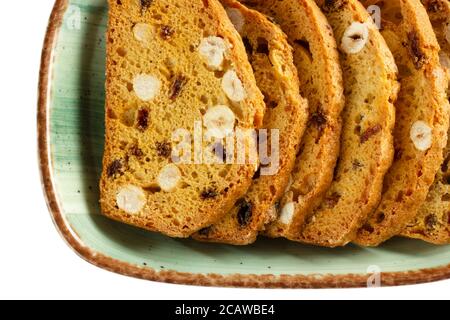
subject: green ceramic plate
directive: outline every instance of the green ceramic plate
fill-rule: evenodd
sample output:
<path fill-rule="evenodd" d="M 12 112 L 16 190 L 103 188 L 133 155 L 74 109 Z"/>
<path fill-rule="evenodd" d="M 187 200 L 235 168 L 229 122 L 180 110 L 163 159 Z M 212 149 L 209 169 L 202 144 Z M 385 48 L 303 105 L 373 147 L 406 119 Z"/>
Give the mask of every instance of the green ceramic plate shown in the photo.
<path fill-rule="evenodd" d="M 448 246 L 439 247 L 412 240 L 397 239 L 377 249 L 364 249 L 354 246 L 338 249 L 327 249 L 305 246 L 281 240 L 274 241 L 262 239 L 252 246 L 239 248 L 229 246 L 197 243 L 191 240 L 176 240 L 113 222 L 101 216 L 98 204 L 98 182 L 101 168 L 104 128 L 105 34 L 108 10 L 106 0 L 57 0 L 50 22 L 43 53 L 40 84 L 39 125 L 40 161 L 45 191 L 53 218 L 57 227 L 67 241 L 83 258 L 96 265 L 119 273 L 157 281 L 206 285 L 262 287 L 355 287 L 370 284 L 395 285 L 433 281 L 450 277 L 450 251 Z"/>

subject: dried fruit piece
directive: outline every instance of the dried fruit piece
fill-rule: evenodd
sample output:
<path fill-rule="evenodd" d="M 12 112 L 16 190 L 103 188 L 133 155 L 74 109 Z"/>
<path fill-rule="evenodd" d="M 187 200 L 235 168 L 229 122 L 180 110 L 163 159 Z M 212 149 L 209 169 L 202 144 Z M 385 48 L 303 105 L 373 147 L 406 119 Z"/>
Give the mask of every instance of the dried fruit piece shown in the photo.
<path fill-rule="evenodd" d="M 345 53 L 352 54 L 356 54 L 360 52 L 366 45 L 368 41 L 369 37 L 369 29 L 367 23 L 354 22 L 345 30 L 341 43 L 341 48 Z"/>
<path fill-rule="evenodd" d="M 360 143 L 363 144 L 369 140 L 370 140 L 370 138 L 379 133 L 383 130 L 382 129 L 381 125 L 376 125 L 367 129 L 360 137 Z"/>
<path fill-rule="evenodd" d="M 157 179 L 158 184 L 163 191 L 170 192 L 174 190 L 178 185 L 181 180 L 181 173 L 177 166 L 173 164 L 172 164 L 165 166 L 161 171 Z"/>
<path fill-rule="evenodd" d="M 222 88 L 223 90 L 226 94 L 228 98 L 234 102 L 239 102 L 243 101 L 246 97 L 246 92 L 243 86 L 242 82 L 239 78 L 237 74 L 234 70 L 230 70 L 225 73 L 225 74 L 222 80 Z"/>
<path fill-rule="evenodd" d="M 245 227 L 249 224 L 252 217 L 252 205 L 248 202 L 245 200 L 241 200 L 238 205 L 239 209 L 237 216 L 238 222 L 241 227 Z"/>
<path fill-rule="evenodd" d="M 168 40 L 172 37 L 175 32 L 170 26 L 164 25 L 161 28 L 160 35 L 163 40 Z"/>
<path fill-rule="evenodd" d="M 287 202 L 289 203 L 285 204 L 281 211 L 281 214 L 279 220 L 281 223 L 287 225 L 291 223 L 292 221 L 295 210 L 295 203 L 293 202 Z"/>
<path fill-rule="evenodd" d="M 139 187 L 132 185 L 128 185 L 121 188 L 117 194 L 116 199 L 117 206 L 122 210 L 130 214 L 135 214 L 142 210 L 146 203 L 146 196 L 144 191 Z"/>
<path fill-rule="evenodd" d="M 162 85 L 160 80 L 156 77 L 152 75 L 146 74 L 140 74 L 134 77 L 133 83 L 133 87 L 134 91 L 138 98 L 144 101 L 149 101 L 155 98 L 159 94 Z"/>
<path fill-rule="evenodd" d="M 170 98 L 171 100 L 175 100 L 181 93 L 183 89 L 187 82 L 187 78 L 186 77 L 182 75 L 179 75 L 175 77 L 172 83 Z"/>
<path fill-rule="evenodd" d="M 142 131 L 144 131 L 148 128 L 149 120 L 149 111 L 146 109 L 139 109 L 137 115 L 137 128 Z"/>
<path fill-rule="evenodd" d="M 409 51 L 413 59 L 413 62 L 416 68 L 417 69 L 421 69 L 426 62 L 427 58 L 425 54 L 422 50 L 420 44 L 420 40 L 416 32 L 413 31 L 408 33 L 409 49 Z"/>
<path fill-rule="evenodd" d="M 167 158 L 171 156 L 172 152 L 172 147 L 170 143 L 166 142 L 157 142 L 156 145 L 156 150 L 159 157 L 162 157 Z"/>
<path fill-rule="evenodd" d="M 202 191 L 201 196 L 202 199 L 205 200 L 209 199 L 213 199 L 219 195 L 216 189 L 214 188 L 209 188 Z"/>
<path fill-rule="evenodd" d="M 205 60 L 208 66 L 209 67 L 214 70 L 220 70 L 222 66 L 224 60 L 224 56 L 227 49 L 227 45 L 223 39 L 219 37 L 213 36 L 209 36 L 211 37 L 204 38 L 200 44 L 199 49 L 198 48 L 200 54 Z"/>
<path fill-rule="evenodd" d="M 427 151 L 432 145 L 433 136 L 432 135 L 432 130 L 431 128 L 426 122 L 422 121 L 416 121 L 412 126 L 410 132 L 410 137 L 416 148 L 417 149 L 421 151 Z"/>
<path fill-rule="evenodd" d="M 122 174 L 122 169 L 123 165 L 121 160 L 115 160 L 108 166 L 107 170 L 107 174 L 109 178 L 114 177 L 118 174 Z"/>
<path fill-rule="evenodd" d="M 231 109 L 227 106 L 222 105 L 218 105 L 209 109 L 206 113 L 203 118 L 204 125 L 207 129 L 207 135 L 214 137 L 221 139 L 233 133 L 235 125 L 236 119 L 235 115 Z"/>

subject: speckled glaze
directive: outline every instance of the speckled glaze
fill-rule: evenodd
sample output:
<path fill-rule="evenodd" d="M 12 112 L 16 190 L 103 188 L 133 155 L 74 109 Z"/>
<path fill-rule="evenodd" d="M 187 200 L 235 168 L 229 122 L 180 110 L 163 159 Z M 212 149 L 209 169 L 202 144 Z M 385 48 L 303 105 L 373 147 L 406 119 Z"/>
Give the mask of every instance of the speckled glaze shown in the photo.
<path fill-rule="evenodd" d="M 111 221 L 100 215 L 98 200 L 98 182 L 101 169 L 104 129 L 105 34 L 108 8 L 105 0 L 57 0 L 50 21 L 43 51 L 39 86 L 40 94 L 38 110 L 38 131 L 40 162 L 43 184 L 49 207 L 56 226 L 69 245 L 82 257 L 96 266 L 125 275 L 156 281 L 197 285 L 284 288 L 362 287 L 373 282 L 374 273 L 381 272 L 381 284 L 386 286 L 427 282 L 450 278 L 450 251 L 448 246 L 438 247 L 414 240 L 396 239 L 379 248 L 365 249 L 354 246 L 336 249 L 317 248 L 279 240 L 262 239 L 252 246 L 238 247 L 200 243 L 189 240 L 172 239 Z"/>

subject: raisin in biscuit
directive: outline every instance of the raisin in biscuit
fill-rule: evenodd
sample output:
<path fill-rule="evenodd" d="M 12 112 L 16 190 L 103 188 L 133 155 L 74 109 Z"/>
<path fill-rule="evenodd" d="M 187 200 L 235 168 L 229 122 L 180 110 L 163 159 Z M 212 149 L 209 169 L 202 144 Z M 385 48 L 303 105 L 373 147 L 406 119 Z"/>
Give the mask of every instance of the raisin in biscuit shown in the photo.
<path fill-rule="evenodd" d="M 447 144 L 444 154 L 444 162 L 439 170 L 434 182 L 430 189 L 426 200 L 419 210 L 417 217 L 413 221 L 408 224 L 407 228 L 403 231 L 402 236 L 420 239 L 435 244 L 441 245 L 450 243 L 450 172 L 449 168 L 450 162 L 450 144 Z M 422 3 L 425 7 L 428 13 L 439 43 L 441 48 L 439 53 L 441 65 L 445 70 L 448 80 L 450 75 L 450 2 L 447 0 L 422 0 Z M 449 94 L 449 86 L 446 93 Z"/>
<path fill-rule="evenodd" d="M 210 154 L 210 139 L 198 140 L 194 133 L 203 126 L 209 137 L 222 138 L 231 134 L 238 127 L 251 129 L 261 126 L 265 107 L 262 94 L 257 87 L 242 41 L 219 2 L 215 0 L 155 0 L 151 1 L 131 0 L 110 0 L 107 57 L 106 112 L 106 143 L 104 157 L 104 168 L 100 184 L 102 211 L 106 216 L 129 224 L 175 237 L 186 237 L 218 220 L 230 210 L 236 201 L 244 195 L 252 181 L 256 164 L 205 164 L 205 158 L 199 158 L 199 153 Z M 191 150 L 199 146 L 200 151 L 190 156 Z M 251 140 L 248 136 L 243 143 L 251 145 Z M 180 142 L 188 144 L 184 150 Z"/>
<path fill-rule="evenodd" d="M 194 235 L 195 239 L 206 241 L 226 243 L 237 245 L 245 245 L 255 241 L 259 232 L 271 218 L 270 210 L 280 198 L 286 189 L 300 143 L 308 118 L 307 102 L 300 95 L 297 71 L 293 63 L 293 55 L 284 33 L 259 12 L 247 8 L 235 0 L 221 0 L 228 14 L 236 28 L 242 36 L 250 62 L 253 68 L 258 86 L 264 95 L 267 109 L 264 120 L 263 128 L 267 129 L 268 139 L 263 134 L 259 140 L 261 143 L 270 142 L 267 147 L 269 152 L 260 155 L 264 165 L 254 179 L 253 183 L 245 197 L 239 201 L 229 214 L 216 224 Z M 275 144 L 276 140 L 271 140 L 272 134 L 278 135 L 278 148 Z M 264 156 L 272 157 L 271 161 L 263 161 Z"/>
<path fill-rule="evenodd" d="M 385 179 L 381 203 L 358 233 L 356 243 L 366 246 L 375 246 L 402 232 L 409 222 L 415 218 L 426 197 L 443 160 L 443 150 L 447 144 L 448 116 L 448 104 L 446 96 L 447 82 L 445 74 L 439 63 L 439 52 L 440 48 L 425 9 L 419 0 L 393 0 L 389 1 L 362 1 L 366 5 L 379 5 L 381 9 L 382 33 L 395 57 L 400 72 L 401 88 L 396 106 L 397 116 L 395 131 L 395 161 Z"/>
<path fill-rule="evenodd" d="M 383 179 L 392 162 L 394 150 L 392 133 L 395 121 L 395 109 L 393 104 L 398 94 L 397 68 L 393 57 L 380 33 L 365 9 L 357 0 L 330 0 L 326 1 L 316 0 L 318 4 L 326 16 L 334 31 L 340 49 L 340 59 L 344 77 L 344 90 L 346 101 L 343 116 L 343 128 L 341 140 L 341 151 L 333 182 L 323 201 L 304 225 L 298 236 L 289 239 L 317 245 L 333 247 L 345 245 L 355 237 L 357 231 L 378 203 L 381 197 Z"/>
<path fill-rule="evenodd" d="M 333 32 L 326 19 L 313 0 L 248 0 L 243 2 L 267 15 L 277 23 L 287 35 L 290 43 L 294 49 L 294 62 L 298 70 L 300 82 L 300 92 L 308 101 L 310 109 L 310 119 L 300 149 L 292 175 L 290 184 L 280 202 L 278 213 L 278 219 L 267 227 L 266 235 L 272 237 L 279 237 L 297 234 L 306 217 L 321 201 L 333 178 L 333 172 L 339 152 L 339 147 L 341 128 L 341 114 L 344 104 L 342 76 L 336 42 L 333 36 Z"/>

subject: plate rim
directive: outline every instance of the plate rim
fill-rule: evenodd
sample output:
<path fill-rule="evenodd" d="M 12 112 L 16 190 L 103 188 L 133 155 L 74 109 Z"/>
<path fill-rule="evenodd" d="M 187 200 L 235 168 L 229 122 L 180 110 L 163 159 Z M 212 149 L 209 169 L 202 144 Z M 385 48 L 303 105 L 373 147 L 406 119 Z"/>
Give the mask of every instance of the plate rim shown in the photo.
<path fill-rule="evenodd" d="M 199 274 L 167 270 L 157 271 L 149 267 L 143 267 L 115 259 L 93 249 L 82 242 L 65 217 L 57 196 L 52 170 L 52 160 L 50 148 L 49 128 L 49 118 L 52 68 L 55 47 L 65 12 L 70 0 L 56 0 L 49 21 L 42 50 L 40 72 L 39 72 L 37 125 L 38 147 L 38 159 L 42 185 L 48 208 L 54 224 L 59 233 L 71 249 L 86 261 L 98 267 L 118 274 L 152 281 L 176 284 L 223 287 L 266 288 L 359 288 L 366 287 L 370 274 L 353 274 L 335 275 L 331 274 L 319 275 L 279 275 L 233 274 L 229 275 L 213 274 Z M 418 284 L 450 279 L 450 264 L 440 267 L 401 272 L 380 273 L 382 286 L 394 286 Z"/>

